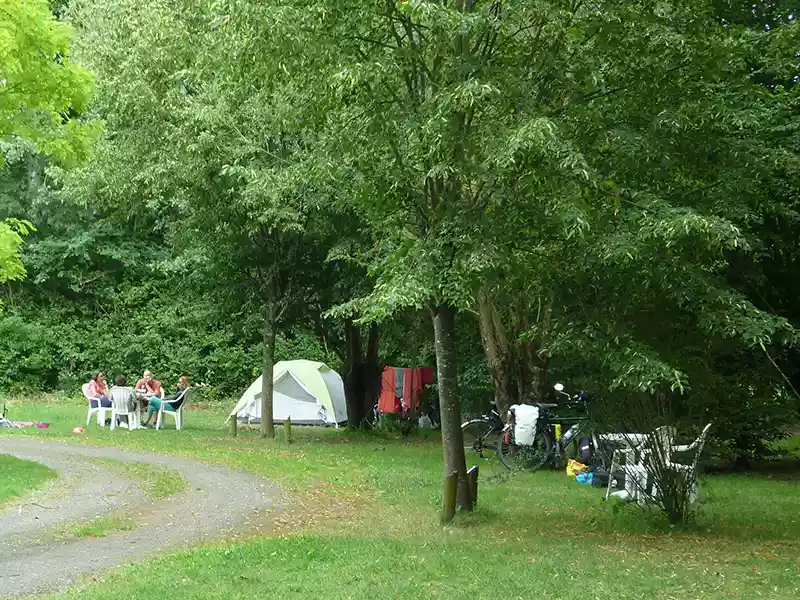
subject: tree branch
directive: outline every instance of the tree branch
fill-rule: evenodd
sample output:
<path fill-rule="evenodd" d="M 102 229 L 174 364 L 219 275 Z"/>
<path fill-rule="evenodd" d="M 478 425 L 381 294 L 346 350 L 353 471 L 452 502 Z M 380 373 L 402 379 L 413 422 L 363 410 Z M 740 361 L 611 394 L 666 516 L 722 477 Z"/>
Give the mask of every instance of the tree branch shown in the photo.
<path fill-rule="evenodd" d="M 800 398 L 800 395 L 796 389 L 795 389 L 787 375 L 782 371 L 775 361 L 771 356 L 762 341 L 759 345 L 764 352 L 770 362 L 782 377 L 797 398 Z"/>

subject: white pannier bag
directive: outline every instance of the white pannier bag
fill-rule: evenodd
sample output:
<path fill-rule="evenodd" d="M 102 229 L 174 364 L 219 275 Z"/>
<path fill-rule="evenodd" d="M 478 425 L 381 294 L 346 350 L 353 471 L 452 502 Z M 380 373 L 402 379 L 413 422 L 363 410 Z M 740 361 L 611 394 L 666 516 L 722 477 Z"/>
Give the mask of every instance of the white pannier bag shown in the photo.
<path fill-rule="evenodd" d="M 514 440 L 517 445 L 523 445 L 530 446 L 534 444 L 536 429 L 539 413 L 539 408 L 535 406 L 520 404 L 510 406 L 515 415 L 515 419 Z"/>

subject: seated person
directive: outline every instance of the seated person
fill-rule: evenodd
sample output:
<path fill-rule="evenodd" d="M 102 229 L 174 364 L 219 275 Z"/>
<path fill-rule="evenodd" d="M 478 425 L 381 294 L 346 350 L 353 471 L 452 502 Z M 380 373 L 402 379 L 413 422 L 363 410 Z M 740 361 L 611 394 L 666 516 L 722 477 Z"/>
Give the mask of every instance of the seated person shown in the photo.
<path fill-rule="evenodd" d="M 140 394 L 146 395 L 148 401 L 154 397 L 157 399 L 163 399 L 164 395 L 164 391 L 159 380 L 154 379 L 151 371 L 145 370 L 142 379 L 137 381 L 135 388 Z"/>
<path fill-rule="evenodd" d="M 175 394 L 165 398 L 162 400 L 154 397 L 150 399 L 148 407 L 148 414 L 142 425 L 149 425 L 150 421 L 158 412 L 163 402 L 167 402 L 166 408 L 173 411 L 177 410 L 183 404 L 185 392 L 191 387 L 187 376 L 181 376 L 179 380 Z"/>
<path fill-rule="evenodd" d="M 105 382 L 104 374 L 101 372 L 96 372 L 88 383 L 87 396 L 89 400 L 91 408 L 96 408 L 99 406 L 107 408 L 112 407 L 111 402 L 108 396 L 108 387 Z"/>
<path fill-rule="evenodd" d="M 126 378 L 122 375 L 118 375 L 115 380 L 115 385 L 110 389 L 109 394 L 113 407 L 117 413 L 128 413 L 136 411 L 138 402 L 134 389 L 126 386 L 127 382 Z M 118 424 L 125 423 L 130 425 L 126 414 L 117 415 Z"/>

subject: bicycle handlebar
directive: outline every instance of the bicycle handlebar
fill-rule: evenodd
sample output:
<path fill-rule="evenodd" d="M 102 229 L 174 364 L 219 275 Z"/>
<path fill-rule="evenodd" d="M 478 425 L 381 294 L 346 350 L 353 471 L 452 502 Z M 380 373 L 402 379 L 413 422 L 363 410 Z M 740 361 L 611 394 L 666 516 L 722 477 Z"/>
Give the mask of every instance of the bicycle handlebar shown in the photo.
<path fill-rule="evenodd" d="M 551 408 L 559 408 L 574 409 L 578 408 L 585 409 L 588 405 L 588 401 L 585 397 L 574 396 L 571 401 L 563 404 L 541 404 L 540 406 Z"/>

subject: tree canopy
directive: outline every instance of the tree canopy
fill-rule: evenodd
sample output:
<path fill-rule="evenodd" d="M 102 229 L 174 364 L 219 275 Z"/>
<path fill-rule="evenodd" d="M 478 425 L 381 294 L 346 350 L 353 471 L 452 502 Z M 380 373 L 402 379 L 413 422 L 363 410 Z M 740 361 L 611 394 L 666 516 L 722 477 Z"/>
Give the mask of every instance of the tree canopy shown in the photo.
<path fill-rule="evenodd" d="M 7 156 L 18 157 L 25 154 L 27 144 L 33 144 L 38 152 L 61 160 L 69 164 L 86 157 L 92 127 L 83 124 L 76 118 L 89 102 L 93 89 L 93 79 L 87 70 L 70 61 L 69 46 L 72 30 L 68 25 L 55 19 L 46 0 L 1 0 L 0 5 L 0 170 L 6 166 Z M 0 283 L 22 278 L 26 272 L 19 257 L 23 239 L 33 228 L 29 222 L 12 217 L 0 222 Z"/>
<path fill-rule="evenodd" d="M 37 229 L 24 256 L 34 282 L 13 288 L 40 302 L 55 295 L 77 321 L 105 311 L 121 324 L 144 305 L 155 320 L 187 340 L 186 362 L 198 368 L 239 335 L 241 351 L 222 361 L 238 374 L 227 385 L 260 369 L 265 375 L 291 335 L 316 340 L 316 353 L 340 356 L 347 373 L 375 378 L 378 341 L 383 356 L 437 361 L 445 448 L 455 447 L 463 399 L 496 397 L 501 406 L 544 396 L 555 375 L 609 398 L 631 394 L 674 397 L 681 419 L 697 413 L 715 418 L 734 454 L 753 454 L 797 413 L 792 388 L 798 376 L 797 226 L 800 183 L 797 52 L 800 30 L 787 2 L 740 4 L 717 0 L 657 2 L 558 0 L 370 0 L 353 5 L 304 0 L 183 3 L 157 0 L 81 0 L 64 12 L 75 29 L 74 56 L 97 77 L 97 96 L 87 105 L 92 79 L 68 58 L 69 28 L 47 13 L 51 44 L 20 68 L 20 82 L 37 81 L 49 68 L 64 78 L 57 96 L 46 96 L 32 113 L 15 100 L 13 122 L 59 124 L 29 134 L 33 149 L 7 153 L 9 167 L 0 186 L 25 190 L 24 209 L 1 214 L 28 219 Z M 83 115 L 106 125 L 89 163 L 66 174 L 40 156 L 65 159 L 85 155 Z M 464 474 L 463 456 L 445 452 L 446 469 Z M 177 319 L 170 306 L 187 297 L 190 307 Z M 46 12 L 46 3 L 20 2 L 30 14 Z M 362 409 L 376 389 L 361 384 Z M 5 37 L 24 49 L 29 38 Z"/>
<path fill-rule="evenodd" d="M 94 88 L 94 82 L 90 73 L 81 66 L 73 62 L 69 50 L 72 28 L 67 24 L 54 18 L 47 0 L 1 0 L 0 5 L 0 141 L 19 137 L 33 142 L 41 153 L 69 162 L 85 158 L 90 140 L 92 128 L 82 123 L 78 117 L 88 104 Z"/>

